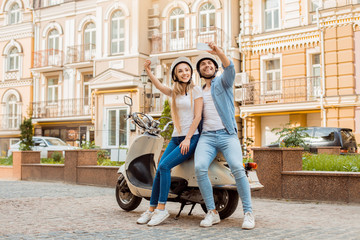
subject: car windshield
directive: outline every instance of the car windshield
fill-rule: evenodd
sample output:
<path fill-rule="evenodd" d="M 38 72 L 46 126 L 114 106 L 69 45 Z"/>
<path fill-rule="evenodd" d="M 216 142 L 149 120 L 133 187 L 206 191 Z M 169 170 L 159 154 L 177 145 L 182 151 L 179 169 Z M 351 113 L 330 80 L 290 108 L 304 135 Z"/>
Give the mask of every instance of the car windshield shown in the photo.
<path fill-rule="evenodd" d="M 341 135 L 343 142 L 343 143 L 354 142 L 355 142 L 355 138 L 351 130 L 346 129 L 342 129 L 341 131 Z"/>
<path fill-rule="evenodd" d="M 59 139 L 44 139 L 48 144 L 50 146 L 67 146 L 67 144 L 61 140 Z"/>

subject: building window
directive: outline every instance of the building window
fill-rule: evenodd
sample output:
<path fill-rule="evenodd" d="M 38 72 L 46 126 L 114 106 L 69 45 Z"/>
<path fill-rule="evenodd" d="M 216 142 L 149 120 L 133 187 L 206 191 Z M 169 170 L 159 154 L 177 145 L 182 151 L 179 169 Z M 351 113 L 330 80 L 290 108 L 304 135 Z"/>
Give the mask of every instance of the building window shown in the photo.
<path fill-rule="evenodd" d="M 83 76 L 83 94 L 84 106 L 86 106 L 90 105 L 90 100 L 91 92 L 89 86 L 89 82 L 93 77 L 93 75 L 91 74 L 86 74 L 84 75 Z"/>
<path fill-rule="evenodd" d="M 8 62 L 7 66 L 7 70 L 10 71 L 18 71 L 19 69 L 19 53 L 17 48 L 15 47 L 13 47 L 10 51 L 7 58 L 8 58 L 7 61 Z"/>
<path fill-rule="evenodd" d="M 47 96 L 48 102 L 52 102 L 54 103 L 58 101 L 58 79 L 56 78 L 52 78 L 48 79 L 48 98 Z"/>
<path fill-rule="evenodd" d="M 48 6 L 51 6 L 59 4 L 63 1 L 61 0 L 48 0 Z"/>
<path fill-rule="evenodd" d="M 173 10 L 170 15 L 170 26 L 171 38 L 179 38 L 184 37 L 184 11 L 179 8 L 177 8 Z"/>
<path fill-rule="evenodd" d="M 96 44 L 96 27 L 94 23 L 88 23 L 85 28 L 84 33 L 84 51 L 85 57 L 84 55 L 85 60 L 89 60 L 91 59 L 95 56 Z"/>
<path fill-rule="evenodd" d="M 126 146 L 127 144 L 127 134 L 128 130 L 127 123 L 127 110 L 125 109 L 109 109 L 107 112 L 108 125 L 108 129 L 107 134 L 108 132 L 108 146 L 115 146 L 113 147 Z"/>
<path fill-rule="evenodd" d="M 48 61 L 48 65 L 59 65 L 61 58 L 61 56 L 59 50 L 59 41 L 60 37 L 59 32 L 55 29 L 51 31 L 50 32 L 48 36 L 48 49 L 47 53 Z"/>
<path fill-rule="evenodd" d="M 204 3 L 200 8 L 199 20 L 199 24 L 200 32 L 208 32 L 214 30 L 215 26 L 215 6 L 209 3 Z"/>
<path fill-rule="evenodd" d="M 58 50 L 59 48 L 59 40 L 60 36 L 58 31 L 55 29 L 51 31 L 50 32 L 48 38 L 48 49 L 54 49 Z"/>
<path fill-rule="evenodd" d="M 265 0 L 265 30 L 272 30 L 277 29 L 279 28 L 280 16 L 280 5 L 278 0 Z"/>
<path fill-rule="evenodd" d="M 309 80 L 310 88 L 309 88 L 311 92 L 310 91 L 310 96 L 315 97 L 319 97 L 321 94 L 321 71 L 320 54 L 312 54 L 311 57 L 311 76 Z"/>
<path fill-rule="evenodd" d="M 112 15 L 111 20 L 111 54 L 116 54 L 123 53 L 125 48 L 124 44 L 125 30 L 124 23 L 125 25 L 125 18 L 122 12 L 123 11 L 117 11 Z"/>
<path fill-rule="evenodd" d="M 16 24 L 20 22 L 20 16 L 21 12 L 20 12 L 21 10 L 18 4 L 16 3 L 12 5 L 9 10 L 8 17 L 9 15 L 9 21 L 8 19 L 9 24 Z"/>
<path fill-rule="evenodd" d="M 7 117 L 7 127 L 10 129 L 15 129 L 19 128 L 19 112 L 18 108 L 17 99 L 15 95 L 11 94 L 7 99 L 6 103 Z"/>
<path fill-rule="evenodd" d="M 265 68 L 266 66 L 265 73 L 265 84 L 264 89 L 265 87 L 265 93 L 268 94 L 276 93 L 276 92 L 280 91 L 281 87 L 280 70 L 280 59 L 272 59 L 274 60 L 269 60 L 265 62 Z"/>

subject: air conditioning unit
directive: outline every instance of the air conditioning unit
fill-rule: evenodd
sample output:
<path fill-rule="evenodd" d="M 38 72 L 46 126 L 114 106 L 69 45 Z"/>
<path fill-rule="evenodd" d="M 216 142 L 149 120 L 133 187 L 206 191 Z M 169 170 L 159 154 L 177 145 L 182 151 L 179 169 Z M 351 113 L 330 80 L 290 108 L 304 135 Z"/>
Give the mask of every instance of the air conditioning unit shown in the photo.
<path fill-rule="evenodd" d="M 249 77 L 247 73 L 245 72 L 241 72 L 243 73 L 236 73 L 235 78 L 235 86 L 239 87 L 243 85 L 244 84 L 250 83 L 249 82 Z"/>
<path fill-rule="evenodd" d="M 235 91 L 235 101 L 238 102 L 246 102 L 244 101 L 248 102 L 251 101 L 251 94 L 250 89 L 246 88 L 236 88 Z"/>
<path fill-rule="evenodd" d="M 159 13 L 159 8 L 152 8 L 148 9 L 148 17 L 154 17 L 159 16 L 160 12 Z"/>
<path fill-rule="evenodd" d="M 155 28 L 156 29 L 149 29 L 148 32 L 148 39 L 152 39 L 153 35 L 158 35 L 160 33 L 159 29 Z"/>
<path fill-rule="evenodd" d="M 148 27 L 151 28 L 158 28 L 160 26 L 160 22 L 159 18 L 150 18 L 152 19 L 148 19 Z"/>

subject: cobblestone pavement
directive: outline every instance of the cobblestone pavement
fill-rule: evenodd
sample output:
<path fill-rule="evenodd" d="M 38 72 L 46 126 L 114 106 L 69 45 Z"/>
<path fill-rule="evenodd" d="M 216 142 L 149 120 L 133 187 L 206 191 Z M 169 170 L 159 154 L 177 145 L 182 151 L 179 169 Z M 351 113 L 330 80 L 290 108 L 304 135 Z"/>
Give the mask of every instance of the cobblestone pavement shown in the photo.
<path fill-rule="evenodd" d="M 114 189 L 49 182 L 5 181 L 0 181 L 0 239 L 143 239 L 266 239 L 360 239 L 360 204 L 337 204 L 275 200 L 253 199 L 254 210 L 257 225 L 254 230 L 244 230 L 240 228 L 243 216 L 240 206 L 232 216 L 211 228 L 200 228 L 199 223 L 204 215 L 200 206 L 195 207 L 193 216 L 188 216 L 189 206 L 185 208 L 179 220 L 173 220 L 180 206 L 176 203 L 168 203 L 167 207 L 171 215 L 164 224 L 156 227 L 149 227 L 135 223 L 140 214 L 148 207 L 149 202 L 144 200 L 138 208 L 131 212 L 125 212 L 118 207 L 115 197 Z"/>

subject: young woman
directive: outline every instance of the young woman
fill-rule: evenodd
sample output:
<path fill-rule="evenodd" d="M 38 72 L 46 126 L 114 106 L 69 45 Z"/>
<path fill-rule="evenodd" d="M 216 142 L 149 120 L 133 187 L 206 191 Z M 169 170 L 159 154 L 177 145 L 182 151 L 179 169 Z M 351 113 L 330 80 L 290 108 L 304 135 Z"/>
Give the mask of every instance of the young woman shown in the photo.
<path fill-rule="evenodd" d="M 199 86 L 195 86 L 191 80 L 193 72 L 191 61 L 185 57 L 178 57 L 172 64 L 171 69 L 171 74 L 174 84 L 172 89 L 162 84 L 152 73 L 150 67 L 151 62 L 148 59 L 144 64 L 145 69 L 153 84 L 164 94 L 172 98 L 171 109 L 172 119 L 175 127 L 170 141 L 160 160 L 154 180 L 152 190 L 149 209 L 141 215 L 137 222 L 139 224 L 147 224 L 149 226 L 154 226 L 159 224 L 165 220 L 169 215 L 168 211 L 164 208 L 167 200 L 170 187 L 171 179 L 170 170 L 174 167 L 188 159 L 194 153 L 199 137 L 199 133 L 197 128 L 201 118 L 203 103 L 202 94 L 202 90 Z"/>

